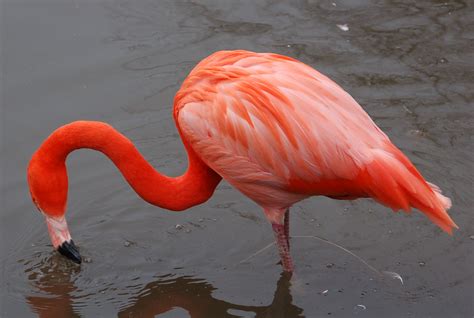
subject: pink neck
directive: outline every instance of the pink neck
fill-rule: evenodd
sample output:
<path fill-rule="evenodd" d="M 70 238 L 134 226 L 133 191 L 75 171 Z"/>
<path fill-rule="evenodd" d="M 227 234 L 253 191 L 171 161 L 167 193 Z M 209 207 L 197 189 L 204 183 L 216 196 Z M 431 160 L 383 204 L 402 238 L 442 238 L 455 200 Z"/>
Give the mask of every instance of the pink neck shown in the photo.
<path fill-rule="evenodd" d="M 88 148 L 102 152 L 117 166 L 127 181 L 140 197 L 152 204 L 170 210 L 183 210 L 206 201 L 210 198 L 221 179 L 221 177 L 202 162 L 189 145 L 183 140 L 188 153 L 189 167 L 183 175 L 174 178 L 163 175 L 156 171 L 141 155 L 130 140 L 109 125 L 101 122 L 87 121 L 76 121 L 59 128 L 46 140 L 34 156 L 44 164 L 48 163 L 51 166 L 63 166 L 68 154 L 77 149 Z"/>

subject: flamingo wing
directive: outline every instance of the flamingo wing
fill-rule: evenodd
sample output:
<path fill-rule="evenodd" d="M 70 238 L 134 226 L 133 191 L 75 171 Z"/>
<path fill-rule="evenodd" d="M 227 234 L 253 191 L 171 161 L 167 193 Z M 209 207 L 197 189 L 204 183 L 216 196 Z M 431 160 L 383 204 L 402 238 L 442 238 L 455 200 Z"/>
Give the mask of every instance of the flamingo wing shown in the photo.
<path fill-rule="evenodd" d="M 181 132 L 194 149 L 207 164 L 241 191 L 261 205 L 265 206 L 286 207 L 307 196 L 319 194 L 337 198 L 352 198 L 370 196 L 395 210 L 402 209 L 409 210 L 412 206 L 422 210 L 437 224 L 448 231 L 455 225 L 444 210 L 450 206 L 449 199 L 441 195 L 440 189 L 430 187 L 410 162 L 390 141 L 355 100 L 333 81 L 310 67 L 294 59 L 274 54 L 243 51 L 222 51 L 212 55 L 197 65 L 183 84 L 175 99 L 175 117 Z"/>

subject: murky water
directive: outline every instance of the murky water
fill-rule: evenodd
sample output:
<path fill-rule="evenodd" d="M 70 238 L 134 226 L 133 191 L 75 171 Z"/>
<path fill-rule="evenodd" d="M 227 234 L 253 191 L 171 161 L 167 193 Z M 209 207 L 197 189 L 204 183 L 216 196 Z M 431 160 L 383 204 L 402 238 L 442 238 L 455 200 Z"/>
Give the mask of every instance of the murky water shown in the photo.
<path fill-rule="evenodd" d="M 471 1 L 323 1 L 89 1 L 1 1 L 2 104 L 1 113 L 1 262 L 0 317 L 153 317 L 161 314 L 165 317 L 473 317 L 473 273 L 472 162 L 474 57 L 472 53 L 474 9 Z M 172 98 L 187 73 L 202 58 L 219 49 L 235 48 L 276 52 L 296 57 L 332 77 L 355 97 L 389 136 L 412 160 L 427 178 L 440 186 L 455 203 L 450 213 L 461 229 L 452 237 L 442 233 L 418 212 L 408 216 L 395 213 L 368 200 L 345 202 L 316 197 L 297 204 L 292 211 L 292 235 L 318 235 L 347 247 L 379 269 L 397 272 L 404 278 L 405 285 L 381 279 L 353 257 L 329 245 L 310 239 L 293 239 L 292 252 L 298 269 L 292 279 L 282 276 L 275 247 L 243 263 L 239 262 L 274 240 L 271 228 L 258 207 L 223 182 L 209 202 L 182 213 L 172 213 L 149 205 L 138 198 L 107 159 L 97 152 L 79 151 L 69 157 L 70 191 L 68 219 L 71 231 L 87 262 L 78 267 L 52 251 L 43 218 L 31 204 L 24 173 L 30 156 L 45 137 L 58 126 L 77 119 L 91 119 L 109 122 L 132 139 L 151 164 L 167 174 L 180 174 L 186 167 L 186 156 L 171 117 Z"/>

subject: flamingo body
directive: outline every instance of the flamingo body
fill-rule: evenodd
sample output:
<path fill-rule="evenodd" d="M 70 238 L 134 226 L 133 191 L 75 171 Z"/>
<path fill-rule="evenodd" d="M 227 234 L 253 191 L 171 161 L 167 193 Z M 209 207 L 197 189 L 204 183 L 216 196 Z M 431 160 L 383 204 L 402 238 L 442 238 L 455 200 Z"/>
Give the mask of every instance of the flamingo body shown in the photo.
<path fill-rule="evenodd" d="M 440 190 L 427 184 L 411 163 L 390 141 L 352 97 L 334 82 L 314 69 L 296 60 L 281 55 L 243 51 L 221 51 L 210 56 L 199 63 L 184 82 L 175 99 L 174 113 L 176 121 L 184 137 L 204 162 L 240 191 L 263 207 L 267 216 L 272 222 L 281 223 L 285 211 L 294 203 L 312 195 L 323 195 L 335 198 L 350 199 L 361 197 L 371 197 L 395 210 L 403 209 L 409 211 L 412 206 L 425 212 L 436 223 L 448 232 L 454 224 L 445 211 L 450 205 L 449 199 L 441 195 Z"/>
<path fill-rule="evenodd" d="M 201 61 L 191 72 L 176 95 L 174 103 L 174 118 L 188 154 L 189 167 L 181 177 L 169 177 L 161 174 L 148 163 L 129 140 L 109 125 L 100 122 L 78 121 L 59 128 L 49 136 L 33 156 L 28 167 L 28 180 L 33 202 L 46 217 L 53 246 L 78 263 L 82 260 L 72 240 L 64 217 L 67 198 L 67 173 L 65 163 L 67 155 L 76 149 L 89 148 L 102 152 L 112 160 L 136 192 L 147 202 L 169 210 L 180 211 L 206 201 L 223 178 L 262 207 L 274 231 L 284 270 L 294 271 L 289 251 L 289 208 L 296 202 L 313 195 L 322 195 L 337 199 L 352 199 L 370 197 L 395 210 L 417 208 L 449 234 L 456 225 L 445 211 L 452 205 L 438 187 L 425 181 L 413 165 L 377 126 L 355 100 L 333 81 L 305 64 L 291 58 L 275 54 L 244 51 L 219 51 Z"/>

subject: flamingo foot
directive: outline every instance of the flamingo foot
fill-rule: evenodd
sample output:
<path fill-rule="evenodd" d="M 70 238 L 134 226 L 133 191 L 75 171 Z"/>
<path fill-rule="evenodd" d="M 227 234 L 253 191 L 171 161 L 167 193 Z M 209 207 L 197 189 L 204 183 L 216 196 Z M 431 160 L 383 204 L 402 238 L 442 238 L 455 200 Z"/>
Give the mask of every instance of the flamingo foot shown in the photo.
<path fill-rule="evenodd" d="M 284 271 L 287 272 L 292 273 L 294 270 L 293 262 L 291 256 L 289 252 L 289 245 L 288 236 L 285 232 L 285 226 L 281 224 L 272 223 L 272 227 L 274 232 L 283 268 Z"/>

